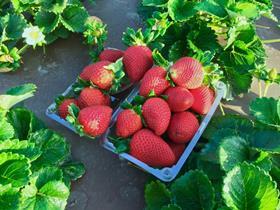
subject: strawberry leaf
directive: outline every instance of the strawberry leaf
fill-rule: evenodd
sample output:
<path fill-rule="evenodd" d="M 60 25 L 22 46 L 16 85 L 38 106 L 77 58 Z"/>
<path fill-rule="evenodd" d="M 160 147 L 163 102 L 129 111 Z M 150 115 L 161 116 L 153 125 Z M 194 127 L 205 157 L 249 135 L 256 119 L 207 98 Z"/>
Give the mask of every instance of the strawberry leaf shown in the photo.
<path fill-rule="evenodd" d="M 39 26 L 43 31 L 45 33 L 49 33 L 53 31 L 57 28 L 60 19 L 59 16 L 54 13 L 50 12 L 42 11 L 40 11 L 36 13 L 35 20 L 35 24 Z"/>
<path fill-rule="evenodd" d="M 157 64 L 155 65 L 161 66 L 165 68 L 169 68 L 170 64 L 169 61 L 166 60 L 158 50 L 154 50 L 153 52 L 153 56 L 154 62 Z"/>
<path fill-rule="evenodd" d="M 223 197 L 226 205 L 231 209 L 245 209 L 250 206 L 250 209 L 276 209 L 278 202 L 278 192 L 276 187 L 276 183 L 272 181 L 271 177 L 263 170 L 251 164 L 246 163 L 242 163 L 242 164 L 235 166 L 226 176 L 224 180 L 223 193 Z"/>
<path fill-rule="evenodd" d="M 162 207 L 167 205 L 170 204 L 171 200 L 171 193 L 164 184 L 159 181 L 154 181 L 156 182 L 152 182 L 146 185 L 145 190 L 145 199 L 147 207 L 148 210 L 161 209 Z"/>
<path fill-rule="evenodd" d="M 252 147 L 258 149 L 256 150 L 264 151 L 275 154 L 280 154 L 280 143 L 279 145 L 280 134 L 278 131 L 272 130 L 261 130 L 254 133 L 256 134 L 250 135 L 250 142 Z"/>
<path fill-rule="evenodd" d="M 159 7 L 166 6 L 166 5 L 168 1 L 169 0 L 143 0 L 142 4 L 144 5 L 142 6 L 154 6 Z"/>
<path fill-rule="evenodd" d="M 197 11 L 196 11 L 195 7 L 196 3 L 191 1 L 177 0 L 169 0 L 168 3 L 168 11 L 170 16 L 173 20 L 181 22 L 189 20 L 189 19 L 195 15 Z"/>
<path fill-rule="evenodd" d="M 112 135 L 107 138 L 112 142 L 115 147 L 115 152 L 118 154 L 124 153 L 124 152 L 128 153 L 130 148 L 129 147 L 130 139 L 128 138 L 124 138 Z"/>
<path fill-rule="evenodd" d="M 19 189 L 17 188 L 12 187 L 12 185 L 10 184 L 6 185 L 0 185 L 0 204 L 1 208 L 5 209 L 6 210 L 10 210 L 19 209 L 20 200 L 20 196 Z"/>
<path fill-rule="evenodd" d="M 251 103 L 249 107 L 251 115 L 255 117 L 256 119 L 257 120 L 262 123 L 280 129 L 280 99 L 268 98 L 258 98 L 251 102 Z"/>
<path fill-rule="evenodd" d="M 134 97 L 132 103 L 137 105 L 141 105 L 145 103 L 146 99 L 145 97 L 138 95 Z"/>
<path fill-rule="evenodd" d="M 183 209 L 179 206 L 175 204 L 170 204 L 166 206 L 164 206 L 160 209 L 162 210 L 181 210 Z"/>
<path fill-rule="evenodd" d="M 49 12 L 52 12 L 56 14 L 59 14 L 63 12 L 67 5 L 67 0 L 39 0 L 42 10 Z"/>
<path fill-rule="evenodd" d="M 176 180 L 171 186 L 171 190 L 175 203 L 184 209 L 190 209 L 194 210 L 205 209 L 213 209 L 214 205 L 214 190 L 211 183 L 206 175 L 201 171 L 196 170 L 194 171 L 190 171 Z"/>

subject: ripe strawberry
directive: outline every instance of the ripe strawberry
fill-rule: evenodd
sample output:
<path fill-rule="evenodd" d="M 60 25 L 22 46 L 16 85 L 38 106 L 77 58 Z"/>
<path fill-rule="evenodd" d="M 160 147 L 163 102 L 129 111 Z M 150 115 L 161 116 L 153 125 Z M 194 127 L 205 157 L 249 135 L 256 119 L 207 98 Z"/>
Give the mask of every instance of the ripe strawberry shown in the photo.
<path fill-rule="evenodd" d="M 141 82 L 139 93 L 142 96 L 147 97 L 151 91 L 154 91 L 156 95 L 157 96 L 161 95 L 170 85 L 170 84 L 166 79 L 166 74 L 167 74 L 166 70 L 161 67 L 156 66 L 147 71 L 144 76 Z"/>
<path fill-rule="evenodd" d="M 147 47 L 143 46 L 131 46 L 124 52 L 123 61 L 124 67 L 127 74 L 131 82 L 134 83 L 140 81 L 144 75 L 146 71 L 150 69 L 153 65 L 152 51 Z"/>
<path fill-rule="evenodd" d="M 165 167 L 172 166 L 175 162 L 175 158 L 174 154 L 168 144 L 160 137 L 156 135 L 151 131 L 148 129 L 142 129 L 134 134 L 131 140 L 130 145 L 130 154 L 136 158 L 149 165 L 155 167 Z"/>
<path fill-rule="evenodd" d="M 119 58 L 123 57 L 124 52 L 120 50 L 114 49 L 105 49 L 104 52 L 103 50 L 99 56 L 99 60 L 102 61 L 108 61 L 112 62 L 112 63 L 117 61 Z"/>
<path fill-rule="evenodd" d="M 126 138 L 132 135 L 136 132 L 142 128 L 142 123 L 141 118 L 134 110 L 130 109 L 124 109 L 118 116 L 116 122 L 116 134 L 121 137 Z"/>
<path fill-rule="evenodd" d="M 67 115 L 69 114 L 68 109 L 68 107 L 72 104 L 76 105 L 77 107 L 78 105 L 77 100 L 75 99 L 64 99 L 62 103 L 59 105 L 58 109 L 58 113 L 61 118 L 66 119 Z"/>
<path fill-rule="evenodd" d="M 198 129 L 199 127 L 199 123 L 195 115 L 190 112 L 181 112 L 179 113 L 175 113 L 171 118 L 170 124 L 168 128 L 168 135 L 170 139 L 171 140 L 176 143 L 185 143 L 191 140 L 194 135 Z"/>
<path fill-rule="evenodd" d="M 83 108 L 95 105 L 110 105 L 110 97 L 101 92 L 100 89 L 87 87 L 88 88 L 84 88 L 81 92 L 78 99 L 78 103 L 80 108 L 83 109 Z"/>
<path fill-rule="evenodd" d="M 112 113 L 112 109 L 108 106 L 100 105 L 95 105 L 97 106 L 93 106 L 87 107 L 81 110 L 78 116 L 78 121 L 83 127 L 83 132 L 93 137 L 99 136 L 103 134 L 107 129 L 109 126 L 111 118 Z"/>
<path fill-rule="evenodd" d="M 167 97 L 167 102 L 172 112 L 181 112 L 186 110 L 190 108 L 192 105 L 194 101 L 194 99 L 192 95 L 187 89 L 180 87 L 170 87 L 165 91 L 164 95 L 168 96 Z"/>
<path fill-rule="evenodd" d="M 173 152 L 175 156 L 176 162 L 179 160 L 186 147 L 186 145 L 184 144 L 178 144 L 171 142 L 167 142 Z"/>
<path fill-rule="evenodd" d="M 171 77 L 175 84 L 179 86 L 184 87 L 188 89 L 194 89 L 200 87 L 202 83 L 204 75 L 203 74 L 203 69 L 201 63 L 197 60 L 193 58 L 189 57 L 184 57 L 175 62 L 175 63 L 171 68 L 170 73 L 171 71 Z"/>
<path fill-rule="evenodd" d="M 202 86 L 196 89 L 190 90 L 194 98 L 194 102 L 191 108 L 194 111 L 199 114 L 207 114 L 209 111 L 211 107 L 214 100 L 214 95 L 215 95 L 213 90 L 206 86 Z"/>
<path fill-rule="evenodd" d="M 167 130 L 170 120 L 171 116 L 171 112 L 167 102 L 160 98 L 149 98 L 144 104 L 142 108 L 142 113 L 145 121 L 150 129 L 154 131 L 156 135 L 161 135 Z"/>
<path fill-rule="evenodd" d="M 93 64 L 91 64 L 85 67 L 80 75 L 80 77 L 82 80 L 89 81 L 92 76 L 93 75 L 94 75 L 96 71 L 101 71 L 98 69 L 104 69 L 104 67 L 109 65 L 112 62 L 106 61 L 101 61 L 97 62 Z"/>
<path fill-rule="evenodd" d="M 90 77 L 90 81 L 95 85 L 101 89 L 108 90 L 112 87 L 114 78 L 114 72 L 111 70 L 104 68 L 98 68 L 100 69 L 95 69 L 95 71 L 93 71 L 93 75 Z"/>

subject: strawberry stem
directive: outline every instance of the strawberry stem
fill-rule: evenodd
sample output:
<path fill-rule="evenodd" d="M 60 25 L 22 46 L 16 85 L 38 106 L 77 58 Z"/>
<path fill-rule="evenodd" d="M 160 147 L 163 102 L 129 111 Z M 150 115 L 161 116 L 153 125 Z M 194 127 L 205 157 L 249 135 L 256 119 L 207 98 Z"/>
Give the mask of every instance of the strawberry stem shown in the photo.
<path fill-rule="evenodd" d="M 222 115 L 225 116 L 226 115 L 222 104 L 220 101 L 219 105 Z"/>
<path fill-rule="evenodd" d="M 258 79 L 258 84 L 259 96 L 261 99 L 262 95 L 262 88 L 261 81 L 262 80 Z"/>

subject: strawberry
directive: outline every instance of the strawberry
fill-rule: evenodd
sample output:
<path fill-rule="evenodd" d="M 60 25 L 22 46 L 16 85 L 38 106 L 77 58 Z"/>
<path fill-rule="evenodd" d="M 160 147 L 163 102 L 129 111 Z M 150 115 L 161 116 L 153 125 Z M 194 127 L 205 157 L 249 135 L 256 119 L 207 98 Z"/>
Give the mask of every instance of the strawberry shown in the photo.
<path fill-rule="evenodd" d="M 171 142 L 167 142 L 173 152 L 175 156 L 176 162 L 179 160 L 186 147 L 186 145 L 184 144 L 178 144 Z"/>
<path fill-rule="evenodd" d="M 123 61 L 124 67 L 127 74 L 131 82 L 134 83 L 140 81 L 144 75 L 146 71 L 150 69 L 153 65 L 153 61 L 152 52 L 148 47 L 144 46 L 131 46 L 124 52 Z"/>
<path fill-rule="evenodd" d="M 190 90 L 194 98 L 194 102 L 191 108 L 194 111 L 199 114 L 207 114 L 209 111 L 211 107 L 214 100 L 214 95 L 215 95 L 213 90 L 206 86 L 202 86 L 196 89 Z"/>
<path fill-rule="evenodd" d="M 120 50 L 116 49 L 106 49 L 100 53 L 99 58 L 100 61 L 105 61 L 116 62 L 119 58 L 123 57 L 124 52 Z"/>
<path fill-rule="evenodd" d="M 100 89 L 87 87 L 88 88 L 84 88 L 81 92 L 78 99 L 78 103 L 80 108 L 83 109 L 83 108 L 95 105 L 110 105 L 110 97 L 101 92 Z"/>
<path fill-rule="evenodd" d="M 89 81 L 92 76 L 93 75 L 94 75 L 96 71 L 99 71 L 99 69 L 104 69 L 104 67 L 109 65 L 112 62 L 106 61 L 101 61 L 97 62 L 93 64 L 91 64 L 85 67 L 80 75 L 80 77 L 82 80 Z"/>
<path fill-rule="evenodd" d="M 112 114 L 112 109 L 108 106 L 101 105 L 98 105 L 94 106 L 86 107 L 79 112 L 78 119 L 79 124 L 83 126 L 83 129 L 84 133 L 93 137 L 99 136 L 106 132 L 106 131 L 109 126 Z"/>
<path fill-rule="evenodd" d="M 78 105 L 78 103 L 76 99 L 72 99 L 73 98 L 69 99 L 64 99 L 60 105 L 59 105 L 58 109 L 58 113 L 61 118 L 66 119 L 67 115 L 69 114 L 68 107 L 72 104 L 76 105 L 77 107 Z"/>
<path fill-rule="evenodd" d="M 117 136 L 121 137 L 126 138 L 132 135 L 136 132 L 142 128 L 142 122 L 141 118 L 134 110 L 130 109 L 124 109 L 118 116 L 116 122 L 116 132 Z"/>
<path fill-rule="evenodd" d="M 200 87 L 203 81 L 203 69 L 201 63 L 197 60 L 193 58 L 189 57 L 184 57 L 175 62 L 175 64 L 171 67 L 170 71 L 170 75 L 175 84 L 179 86 L 184 87 L 188 89 L 194 89 Z"/>
<path fill-rule="evenodd" d="M 90 78 L 90 81 L 95 85 L 101 89 L 108 90 L 112 87 L 114 79 L 114 72 L 111 70 L 104 68 L 98 68 L 97 70 L 96 68 L 94 72 L 93 70 L 93 74 Z"/>
<path fill-rule="evenodd" d="M 171 118 L 170 124 L 168 128 L 168 135 L 170 139 L 171 140 L 176 143 L 186 143 L 190 141 L 198 129 L 199 127 L 199 123 L 195 115 L 190 112 L 185 112 L 175 113 Z"/>
<path fill-rule="evenodd" d="M 156 66 L 147 71 L 144 76 L 141 82 L 139 93 L 142 96 L 147 97 L 152 90 L 155 94 L 157 96 L 161 95 L 170 85 L 170 83 L 166 80 L 166 76 L 167 74 L 166 70 L 161 67 Z"/>
<path fill-rule="evenodd" d="M 165 167 L 172 166 L 175 162 L 175 158 L 174 154 L 168 144 L 160 137 L 154 134 L 151 130 L 147 129 L 142 129 L 134 134 L 130 142 L 130 154 L 141 161 L 153 167 Z"/>
<path fill-rule="evenodd" d="M 172 112 L 181 112 L 186 110 L 190 108 L 192 105 L 194 101 L 194 99 L 191 93 L 187 89 L 180 87 L 170 87 L 165 91 L 164 95 L 168 96 L 167 97 L 167 102 Z"/>
<path fill-rule="evenodd" d="M 145 121 L 150 129 L 154 131 L 156 135 L 161 135 L 167 130 L 170 120 L 171 116 L 171 112 L 169 107 L 166 101 L 160 98 L 150 98 L 143 104 L 142 111 L 143 116 Z"/>

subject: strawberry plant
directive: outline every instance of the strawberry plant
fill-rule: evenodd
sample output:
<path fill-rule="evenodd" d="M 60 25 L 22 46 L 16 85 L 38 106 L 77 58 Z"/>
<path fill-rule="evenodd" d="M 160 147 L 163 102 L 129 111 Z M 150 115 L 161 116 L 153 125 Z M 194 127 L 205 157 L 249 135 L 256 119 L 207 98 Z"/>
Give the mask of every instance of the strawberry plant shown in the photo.
<path fill-rule="evenodd" d="M 177 178 L 172 184 L 166 185 L 158 181 L 152 181 L 146 185 L 145 193 L 145 197 L 147 209 L 245 209 L 277 209 L 279 198 L 280 181 L 279 176 L 280 167 L 279 162 L 280 146 L 279 119 L 280 121 L 279 108 L 279 99 L 267 98 L 258 98 L 251 102 L 250 108 L 253 120 L 248 118 L 236 115 L 232 115 L 218 116 L 214 117 L 204 133 L 199 145 L 193 153 L 185 166 L 186 173 L 182 172 L 181 177 Z"/>
<path fill-rule="evenodd" d="M 194 56 L 202 62 L 204 67 L 204 71 L 207 75 L 204 80 L 204 84 L 214 83 L 218 80 L 224 81 L 228 87 L 228 99 L 235 95 L 248 92 L 250 88 L 253 78 L 264 81 L 268 84 L 275 83 L 279 84 L 280 75 L 276 72 L 267 68 L 265 60 L 266 56 L 265 50 L 262 44 L 270 41 L 260 39 L 256 32 L 256 26 L 255 22 L 262 16 L 270 18 L 276 21 L 276 17 L 272 13 L 272 4 L 271 0 L 265 1 L 254 0 L 246 1 L 231 1 L 207 0 L 199 1 L 167 0 L 158 1 L 152 0 L 143 0 L 140 7 L 140 11 L 145 19 L 146 27 L 143 29 L 134 30 L 129 27 L 123 37 L 123 42 L 128 45 L 145 45 L 160 51 L 164 58 L 173 62 L 184 56 Z"/>
<path fill-rule="evenodd" d="M 63 0 L 57 1 L 58 0 L 48 1 L 49 0 L 31 1 L 14 0 L 10 1 L 2 1 L 0 4 L 0 12 L 1 16 L 0 21 L 0 72 L 8 72 L 17 70 L 20 66 L 22 62 L 21 58 L 23 53 L 31 46 L 34 48 L 37 46 L 44 46 L 52 43 L 59 38 L 67 38 L 72 33 L 81 33 L 85 38 L 85 43 L 90 46 L 91 50 L 90 53 L 95 57 L 102 51 L 104 43 L 107 37 L 106 25 L 98 18 L 94 17 L 90 17 L 86 9 L 83 5 L 80 0 L 74 1 Z M 93 52 L 92 48 L 96 49 Z"/>
<path fill-rule="evenodd" d="M 54 131 L 47 129 L 43 123 L 28 109 L 21 107 L 12 108 L 14 105 L 32 96 L 36 90 L 36 86 L 32 84 L 28 84 L 12 88 L 4 94 L 0 96 L 0 167 L 1 174 L 0 181 L 0 203 L 1 209 L 10 210 L 30 209 L 34 210 L 45 209 L 65 209 L 70 192 L 71 182 L 81 177 L 85 171 L 83 164 L 72 160 L 69 143 L 66 139 Z"/>

